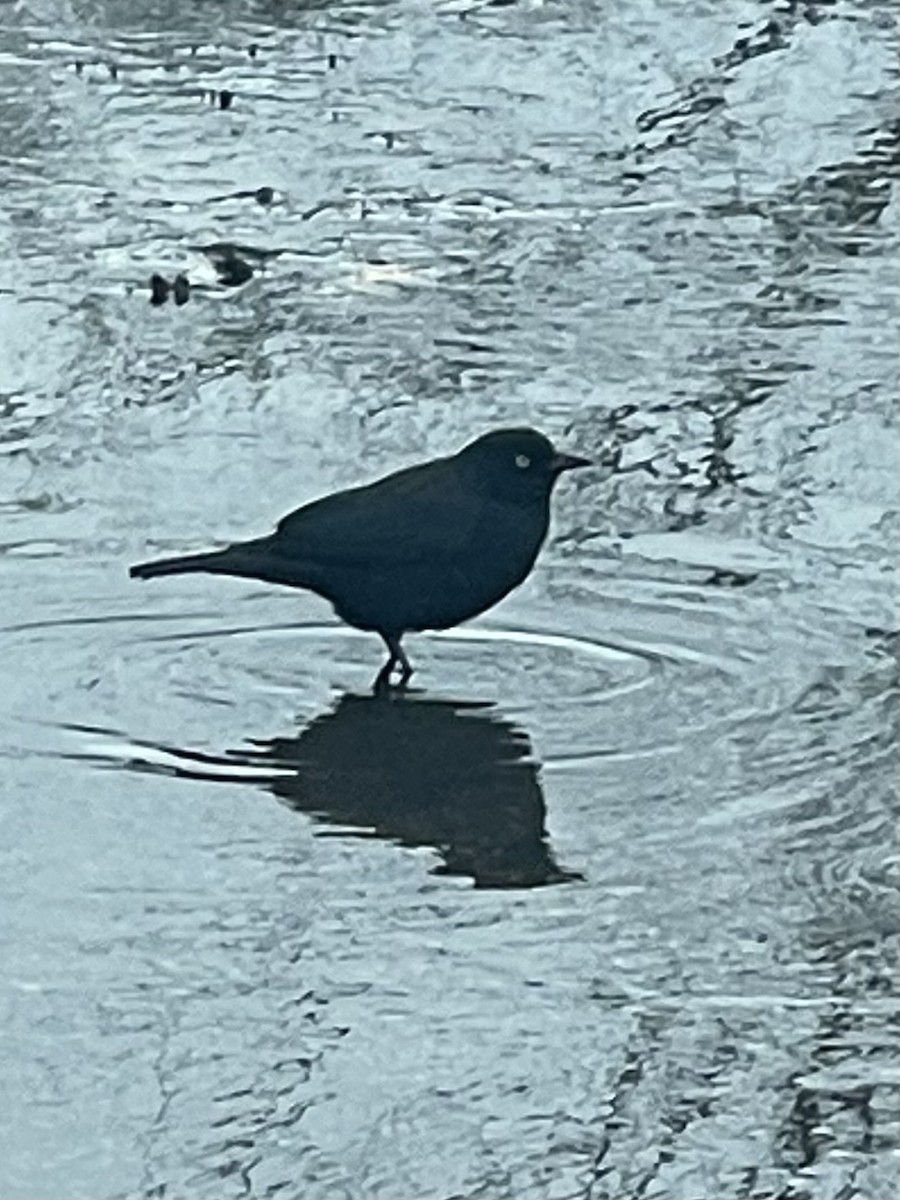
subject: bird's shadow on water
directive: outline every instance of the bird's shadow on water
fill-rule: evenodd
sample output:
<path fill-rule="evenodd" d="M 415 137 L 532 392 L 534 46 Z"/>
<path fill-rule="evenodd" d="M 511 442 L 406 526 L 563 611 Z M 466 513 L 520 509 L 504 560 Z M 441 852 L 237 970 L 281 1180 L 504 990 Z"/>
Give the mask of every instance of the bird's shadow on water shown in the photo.
<path fill-rule="evenodd" d="M 220 757 L 169 748 L 167 771 L 186 778 L 225 779 L 248 778 L 243 772 L 252 769 L 254 779 L 290 808 L 337 827 L 345 834 L 383 838 L 409 847 L 434 847 L 443 861 L 434 873 L 470 877 L 479 888 L 534 887 L 583 878 L 557 865 L 547 839 L 545 803 L 537 764 L 527 734 L 497 714 L 491 703 L 438 699 L 408 691 L 374 695 L 346 694 L 294 736 L 248 741 L 244 747 Z"/>

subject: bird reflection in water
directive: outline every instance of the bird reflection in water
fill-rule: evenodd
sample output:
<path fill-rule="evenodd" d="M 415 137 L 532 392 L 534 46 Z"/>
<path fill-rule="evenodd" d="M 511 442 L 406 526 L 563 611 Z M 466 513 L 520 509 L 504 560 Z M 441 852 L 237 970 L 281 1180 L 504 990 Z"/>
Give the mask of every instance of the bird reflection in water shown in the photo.
<path fill-rule="evenodd" d="M 298 736 L 251 743 L 252 749 L 229 752 L 227 763 L 274 772 L 264 783 L 284 803 L 321 821 L 407 845 L 435 847 L 444 862 L 434 873 L 471 877 L 479 888 L 533 887 L 582 878 L 556 864 L 548 843 L 545 825 L 546 808 L 528 735 L 497 715 L 485 703 L 437 700 L 407 692 L 388 696 L 344 695 L 332 710 L 314 719 Z"/>

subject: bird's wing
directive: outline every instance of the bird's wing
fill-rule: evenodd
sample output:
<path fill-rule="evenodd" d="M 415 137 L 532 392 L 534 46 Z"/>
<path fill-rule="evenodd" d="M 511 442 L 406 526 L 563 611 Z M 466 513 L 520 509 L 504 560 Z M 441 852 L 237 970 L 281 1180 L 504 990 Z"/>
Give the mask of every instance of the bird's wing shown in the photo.
<path fill-rule="evenodd" d="M 422 561 L 448 560 L 462 554 L 480 517 L 480 505 L 461 486 L 450 460 L 444 459 L 398 472 L 370 485 L 351 489 L 319 499 L 287 515 L 279 523 L 271 545 L 276 553 L 312 563 L 338 562 L 344 565 L 392 567 Z"/>

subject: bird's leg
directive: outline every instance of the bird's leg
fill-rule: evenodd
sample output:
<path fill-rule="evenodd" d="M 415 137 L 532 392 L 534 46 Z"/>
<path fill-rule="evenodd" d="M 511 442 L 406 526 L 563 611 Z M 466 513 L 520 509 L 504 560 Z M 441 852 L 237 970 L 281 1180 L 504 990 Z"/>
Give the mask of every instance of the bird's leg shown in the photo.
<path fill-rule="evenodd" d="M 389 690 L 391 673 L 396 662 L 396 657 L 393 651 L 391 651 L 389 657 L 384 664 L 378 673 L 373 684 L 373 691 L 376 695 L 381 694 Z"/>
<path fill-rule="evenodd" d="M 406 685 L 413 674 L 413 669 L 400 643 L 400 639 L 398 636 L 393 652 L 396 656 L 396 660 L 399 664 L 401 669 L 400 680 L 401 686 Z"/>
<path fill-rule="evenodd" d="M 381 634 L 389 652 L 389 657 L 377 675 L 374 686 L 374 692 L 379 693 L 390 687 L 391 675 L 395 666 L 400 665 L 400 687 L 405 686 L 413 673 L 413 669 L 400 643 L 401 635 Z"/>

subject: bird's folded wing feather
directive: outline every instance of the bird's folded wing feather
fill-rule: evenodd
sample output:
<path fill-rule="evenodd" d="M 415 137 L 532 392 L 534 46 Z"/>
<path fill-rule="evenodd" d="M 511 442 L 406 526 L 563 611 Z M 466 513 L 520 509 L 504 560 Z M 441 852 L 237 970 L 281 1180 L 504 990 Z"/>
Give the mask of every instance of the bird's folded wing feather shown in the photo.
<path fill-rule="evenodd" d="M 480 504 L 462 488 L 449 459 L 410 468 L 370 485 L 330 495 L 294 511 L 279 522 L 272 544 L 273 551 L 315 563 L 339 562 L 344 565 L 389 567 L 419 562 L 451 560 L 464 552 L 480 517 Z"/>

